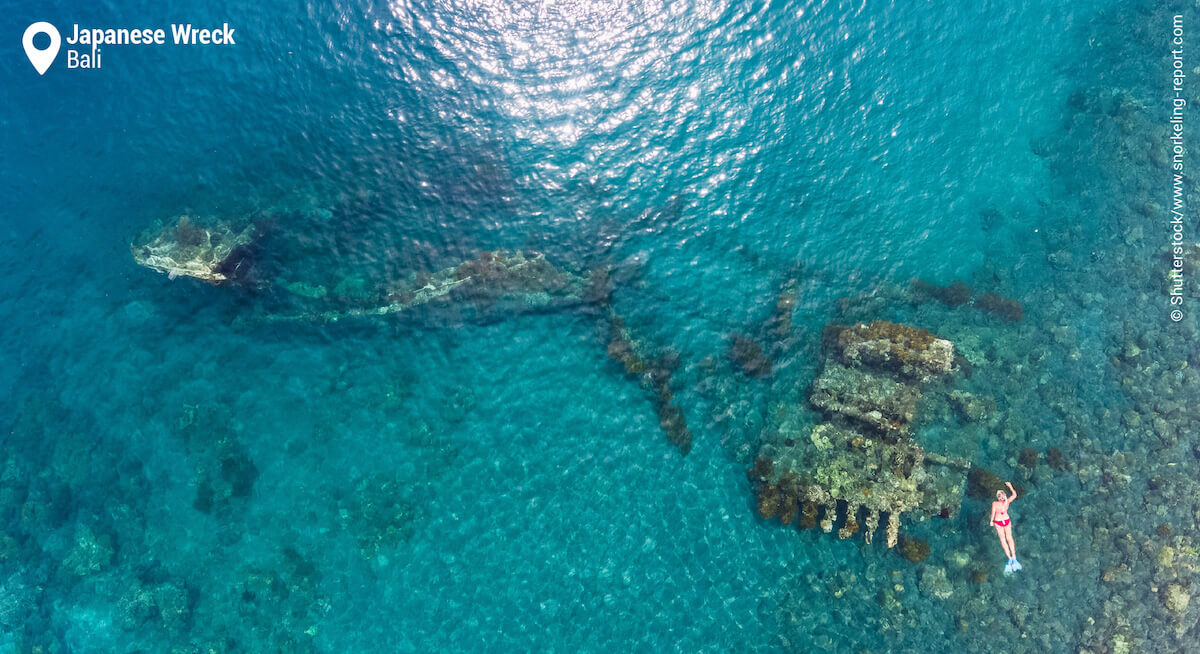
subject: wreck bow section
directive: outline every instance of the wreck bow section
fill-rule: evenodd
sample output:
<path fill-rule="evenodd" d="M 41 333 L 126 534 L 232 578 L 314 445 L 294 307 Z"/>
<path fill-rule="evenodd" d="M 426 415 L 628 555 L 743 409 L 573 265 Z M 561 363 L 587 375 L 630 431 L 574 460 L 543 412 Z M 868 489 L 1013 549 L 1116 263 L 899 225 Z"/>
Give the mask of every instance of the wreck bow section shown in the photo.
<path fill-rule="evenodd" d="M 224 221 L 212 220 L 197 220 L 185 215 L 164 223 L 159 223 L 148 228 L 131 243 L 131 254 L 138 264 L 167 275 L 172 279 L 180 276 L 191 277 L 213 284 L 220 284 L 235 281 L 248 272 L 251 261 L 250 248 L 259 235 L 255 226 L 249 225 L 239 230 Z"/>

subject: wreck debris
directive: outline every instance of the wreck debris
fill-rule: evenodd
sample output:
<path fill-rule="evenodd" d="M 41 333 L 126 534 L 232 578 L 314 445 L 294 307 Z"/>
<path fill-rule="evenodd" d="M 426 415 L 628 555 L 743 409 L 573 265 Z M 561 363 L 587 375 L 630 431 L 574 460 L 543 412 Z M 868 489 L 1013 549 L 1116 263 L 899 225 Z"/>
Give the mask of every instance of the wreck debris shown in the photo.
<path fill-rule="evenodd" d="M 789 275 L 777 296 L 775 306 L 771 315 L 766 324 L 766 336 L 771 342 L 776 343 L 783 341 L 792 335 L 793 327 L 793 313 L 799 301 L 800 293 L 799 266 L 797 265 L 795 270 Z"/>
<path fill-rule="evenodd" d="M 138 264 L 168 275 L 171 280 L 181 275 L 195 278 L 214 284 L 219 284 L 235 280 L 248 273 L 252 258 L 248 250 L 258 235 L 256 227 L 251 225 L 239 231 L 225 222 L 212 220 L 194 221 L 190 216 L 182 216 L 167 224 L 159 223 L 142 233 L 131 245 L 131 253 Z"/>
<path fill-rule="evenodd" d="M 278 289 L 309 302 L 316 302 L 336 309 L 308 311 L 297 314 L 274 314 L 258 317 L 266 321 L 299 321 L 332 322 L 348 318 L 392 315 L 429 303 L 464 304 L 488 308 L 499 305 L 516 309 L 578 304 L 585 302 L 585 293 L 596 293 L 596 282 L 556 267 L 538 252 L 496 250 L 482 252 L 475 258 L 433 273 L 423 272 L 412 273 L 391 288 L 348 295 L 339 288 L 332 289 L 304 280 L 272 279 Z M 260 233 L 254 224 L 238 230 L 225 221 L 182 216 L 170 221 L 157 223 L 142 233 L 131 245 L 131 253 L 136 263 L 175 278 L 182 275 L 218 284 L 246 279 L 254 262 L 254 244 Z"/>
<path fill-rule="evenodd" d="M 800 276 L 801 266 L 798 262 L 788 274 L 777 295 L 771 314 L 757 332 L 758 336 L 737 333 L 731 334 L 726 357 L 743 373 L 750 378 L 763 378 L 772 376 L 775 363 L 788 349 L 792 340 L 794 325 L 793 314 L 800 300 Z"/>
<path fill-rule="evenodd" d="M 677 357 L 669 355 L 655 356 L 647 355 L 641 342 L 633 337 L 622 318 L 608 305 L 605 313 L 608 341 L 606 351 L 609 358 L 621 364 L 627 376 L 637 379 L 641 387 L 650 395 L 659 419 L 659 425 L 669 440 L 685 457 L 690 451 L 692 443 L 692 434 L 686 423 L 682 409 L 675 404 L 671 384 L 671 372 L 677 364 Z"/>
<path fill-rule="evenodd" d="M 614 283 L 608 268 L 597 268 L 584 277 L 556 267 L 540 252 L 484 251 L 472 259 L 436 272 L 413 273 L 392 288 L 353 297 L 305 280 L 273 279 L 276 288 L 317 309 L 290 313 L 265 313 L 251 318 L 249 322 L 336 322 L 347 319 L 380 317 L 398 314 L 423 305 L 469 306 L 474 310 L 514 310 L 582 306 L 608 329 L 608 356 L 622 365 L 626 374 L 637 379 L 652 400 L 661 429 L 684 456 L 691 450 L 692 434 L 671 390 L 671 373 L 678 365 L 678 357 L 668 352 L 659 356 L 648 355 L 611 306 Z M 175 278 L 181 274 L 221 285 L 243 274 L 242 265 L 253 263 L 248 249 L 258 234 L 252 226 L 238 232 L 225 223 L 215 220 L 198 223 L 185 215 L 169 224 L 156 224 L 130 245 L 135 262 Z M 771 366 L 758 349 L 768 372 Z"/>

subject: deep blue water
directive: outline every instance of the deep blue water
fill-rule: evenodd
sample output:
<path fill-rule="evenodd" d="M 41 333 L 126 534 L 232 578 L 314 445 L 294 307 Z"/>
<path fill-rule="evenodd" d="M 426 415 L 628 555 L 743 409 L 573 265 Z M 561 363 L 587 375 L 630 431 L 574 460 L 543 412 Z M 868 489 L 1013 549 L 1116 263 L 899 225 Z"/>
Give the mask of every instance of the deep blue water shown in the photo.
<path fill-rule="evenodd" d="M 1064 3 L 609 2 L 521 3 L 474 1 L 291 5 L 117 2 L 5 6 L 0 24 L 0 201 L 5 429 L 6 531 L 18 544 L 0 559 L 0 646 L 65 651 L 297 651 L 943 651 L 978 643 L 955 624 L 970 612 L 915 592 L 922 570 L 880 547 L 782 528 L 756 517 L 743 448 L 713 416 L 722 410 L 704 385 L 733 332 L 751 332 L 767 318 L 788 271 L 803 265 L 795 351 L 771 381 L 740 383 L 739 417 L 764 416 L 811 381 L 823 324 L 838 313 L 838 299 L 919 277 L 943 284 L 958 278 L 1025 302 L 1029 325 L 983 328 L 983 349 L 1004 350 L 1008 333 L 1047 343 L 1054 295 L 1079 296 L 1048 261 L 1048 233 L 1083 225 L 1073 246 L 1085 259 L 1096 223 L 1080 219 L 1071 185 L 1041 149 L 1074 137 L 1063 127 L 1071 93 L 1094 84 L 1089 37 L 1122 33 L 1110 0 Z M 463 321 L 378 319 L 314 325 L 253 322 L 290 304 L 277 288 L 248 292 L 163 276 L 134 265 L 128 244 L 147 224 L 184 214 L 243 220 L 265 210 L 276 215 L 267 259 L 278 280 L 379 285 L 414 271 L 443 269 L 486 249 L 534 249 L 573 272 L 607 265 L 635 271 L 617 287 L 613 305 L 643 340 L 680 357 L 675 393 L 696 439 L 686 458 L 665 441 L 651 402 L 607 357 L 594 317 L 572 310 Z M 230 23 L 236 47 L 110 47 L 100 70 L 34 72 L 19 50 L 19 35 L 31 21 L 103 26 Z M 1083 372 L 1107 364 L 1103 301 L 1071 318 L 1080 361 L 1020 352 L 1041 377 L 987 391 L 1015 408 L 1040 384 L 1073 389 L 1082 412 L 1124 407 L 1119 374 Z M 986 590 L 1063 616 L 1064 629 L 1026 625 L 1031 643 L 1082 643 L 1077 629 L 1099 600 L 1051 606 L 1050 577 L 1033 578 L 1023 588 Z M 1002 559 L 989 533 L 965 542 L 952 534 L 979 529 L 972 514 L 947 525 L 917 525 L 938 559 L 966 542 L 998 569 Z M 1007 472 L 1018 448 L 991 437 L 931 432 L 933 443 Z M 130 618 L 133 587 L 187 589 L 187 619 Z M 113 557 L 86 575 L 63 572 L 83 529 L 107 536 Z M 1023 414 L 1025 443 L 1061 446 L 1069 419 L 1042 404 L 1043 413 Z M 1027 540 L 1056 553 L 1050 528 L 1078 499 L 1047 492 Z M 905 627 L 889 631 L 880 596 L 907 586 Z M 937 327 L 940 313 L 904 305 L 885 317 Z M 403 530 L 364 554 L 388 511 L 402 513 Z M 197 499 L 211 483 L 247 486 L 202 511 Z M 824 591 L 837 578 L 858 600 L 837 601 Z"/>

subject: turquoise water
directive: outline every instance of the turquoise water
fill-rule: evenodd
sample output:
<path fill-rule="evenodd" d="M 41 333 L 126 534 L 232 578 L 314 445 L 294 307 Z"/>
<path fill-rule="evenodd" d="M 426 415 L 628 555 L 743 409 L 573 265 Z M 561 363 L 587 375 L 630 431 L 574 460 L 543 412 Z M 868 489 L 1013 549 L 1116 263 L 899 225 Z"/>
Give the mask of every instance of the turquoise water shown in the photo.
<path fill-rule="evenodd" d="M 1178 651 L 1194 640 L 1197 608 L 1163 608 L 1169 585 L 1192 588 L 1192 400 L 1196 324 L 1164 325 L 1153 265 L 1167 180 L 1147 153 L 1161 147 L 1164 9 L 1153 3 L 896 3 L 582 2 L 530 4 L 474 0 L 290 6 L 117 3 L 6 7 L 0 91 L 4 366 L 0 370 L 6 428 L 0 483 L 0 646 L 16 652 L 251 651 L 1122 651 Z M 820 362 L 822 325 L 845 319 L 890 319 L 926 327 L 977 353 L 981 364 L 955 387 L 995 398 L 996 416 L 983 424 L 930 420 L 921 442 L 1020 482 L 1028 497 L 1013 508 L 1026 571 L 1009 578 L 978 499 L 953 518 L 905 525 L 933 549 L 925 563 L 911 563 L 887 548 L 761 520 L 745 470 L 783 405 L 800 406 Z M 537 250 L 566 271 L 614 268 L 613 307 L 647 350 L 678 358 L 671 386 L 695 440 L 686 457 L 664 437 L 653 402 L 607 355 L 603 319 L 582 307 L 537 311 L 418 310 L 400 317 L 274 323 L 305 308 L 346 309 L 349 290 L 321 305 L 284 291 L 286 282 L 375 293 L 418 271 L 436 271 L 497 248 Z M 184 214 L 267 222 L 258 289 L 215 287 L 136 266 L 128 246 L 147 225 Z M 230 22 L 240 41 L 228 49 L 110 49 L 102 70 L 33 72 L 15 44 L 30 21 L 107 25 Z M 731 333 L 759 335 L 789 274 L 799 279 L 794 331 L 767 379 L 750 379 L 725 362 Z M 913 276 L 944 285 L 955 279 L 1020 300 L 1026 317 L 1014 324 L 972 308 L 913 303 L 905 289 Z M 1024 447 L 1066 451 L 1067 470 L 1017 463 Z M 945 571 L 950 597 L 927 589 Z M 1167 545 L 1181 563 L 1156 564 Z"/>

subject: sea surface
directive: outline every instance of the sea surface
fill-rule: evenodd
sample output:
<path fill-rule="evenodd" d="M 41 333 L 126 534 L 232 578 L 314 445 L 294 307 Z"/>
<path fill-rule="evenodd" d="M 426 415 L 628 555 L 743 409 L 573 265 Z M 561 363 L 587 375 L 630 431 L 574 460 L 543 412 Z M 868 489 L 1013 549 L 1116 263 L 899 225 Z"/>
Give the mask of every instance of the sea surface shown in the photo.
<path fill-rule="evenodd" d="M 295 3 L 7 2 L 0 14 L 0 427 L 0 652 L 675 652 L 1094 651 L 1175 651 L 1196 634 L 1196 608 L 1163 608 L 1168 585 L 1192 588 L 1187 569 L 1162 578 L 1154 526 L 1171 520 L 1174 553 L 1185 559 L 1196 527 L 1189 499 L 1148 499 L 1141 461 L 1195 463 L 1188 441 L 1192 416 L 1132 397 L 1130 387 L 1179 372 L 1181 402 L 1197 397 L 1178 361 L 1195 360 L 1195 318 L 1170 332 L 1161 292 L 1143 267 L 1157 260 L 1162 214 L 1170 178 L 1139 153 L 1165 151 L 1166 34 L 1163 3 L 1055 2 L 426 1 Z M 1030 490 L 1012 509 L 1026 570 L 1008 578 L 982 502 L 971 498 L 957 517 L 912 525 L 933 553 L 916 564 L 885 547 L 761 519 L 746 472 L 764 427 L 783 403 L 799 406 L 821 362 L 822 326 L 845 319 L 895 319 L 974 345 L 983 362 L 964 388 L 995 399 L 997 413 L 985 426 L 929 428 L 924 445 L 964 457 Z M 676 362 L 671 385 L 694 440 L 686 456 L 666 438 L 647 392 L 608 355 L 604 318 L 580 306 L 488 311 L 454 308 L 333 321 L 278 318 L 344 308 L 419 272 L 432 273 L 495 250 L 538 252 L 571 274 L 614 270 L 611 308 L 644 348 Z M 145 229 L 183 215 L 265 226 L 254 284 L 219 287 L 137 266 L 129 247 Z M 236 46 L 106 46 L 101 69 L 33 71 L 18 45 L 25 26 L 37 20 L 97 27 L 165 27 L 174 21 L 235 28 Z M 787 279 L 798 281 L 791 337 L 768 378 L 749 377 L 728 361 L 732 334 L 760 334 Z M 1021 302 L 1023 320 L 906 300 L 911 278 L 944 285 L 956 280 Z M 1124 412 L 1147 410 L 1179 430 L 1169 447 L 1147 436 Z M 1065 472 L 1017 463 L 1023 448 L 1061 448 L 1071 461 Z M 1127 342 L 1165 362 L 1146 378 L 1130 375 Z M 1093 524 L 1168 506 L 1171 516 Z M 1115 591 L 1107 570 L 1124 565 L 1129 588 Z M 951 597 L 927 589 L 945 571 Z M 1112 546 L 1120 531 L 1138 534 L 1127 549 Z M 1118 451 L 1134 462 L 1115 472 L 1110 464 Z M 1117 509 L 1090 512 L 1099 497 Z"/>

